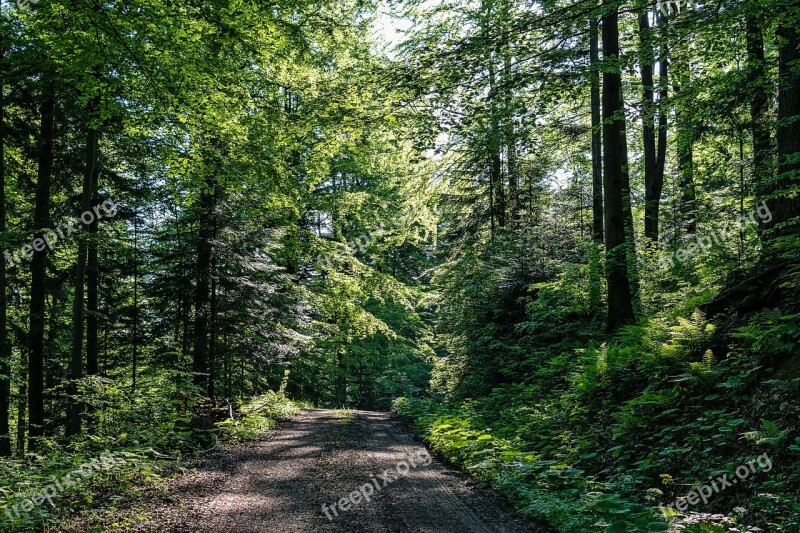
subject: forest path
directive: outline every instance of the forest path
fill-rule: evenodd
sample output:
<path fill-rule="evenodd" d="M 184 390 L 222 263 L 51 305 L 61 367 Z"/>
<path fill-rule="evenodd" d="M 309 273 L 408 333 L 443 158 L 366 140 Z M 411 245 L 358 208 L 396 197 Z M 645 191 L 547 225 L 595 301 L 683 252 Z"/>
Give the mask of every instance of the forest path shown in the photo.
<path fill-rule="evenodd" d="M 137 531 L 197 531 L 242 533 L 257 532 L 428 532 L 455 533 L 478 532 L 517 533 L 546 531 L 513 515 L 495 495 L 476 488 L 460 475 L 430 456 L 425 448 L 411 438 L 403 423 L 385 413 L 358 411 L 305 410 L 266 440 L 240 446 L 213 459 L 198 472 L 180 481 L 178 502 L 155 514 L 160 518 L 139 527 Z M 353 495 L 349 503 L 332 505 Z"/>

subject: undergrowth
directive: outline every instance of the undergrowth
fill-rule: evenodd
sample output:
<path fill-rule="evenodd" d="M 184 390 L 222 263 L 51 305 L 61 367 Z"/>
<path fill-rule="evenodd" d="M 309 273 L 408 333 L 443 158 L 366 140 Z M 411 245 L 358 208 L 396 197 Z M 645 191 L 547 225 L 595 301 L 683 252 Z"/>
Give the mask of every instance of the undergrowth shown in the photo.
<path fill-rule="evenodd" d="M 800 367 L 797 363 L 798 317 L 767 309 L 742 323 L 725 325 L 730 331 L 720 349 L 716 328 L 697 312 L 670 322 L 645 322 L 627 328 L 609 342 L 566 348 L 561 343 L 549 351 L 540 349 L 518 365 L 523 381 L 501 384 L 479 399 L 443 395 L 441 400 L 399 398 L 393 409 L 412 419 L 433 450 L 499 490 L 522 512 L 561 531 L 720 531 L 800 531 L 800 505 L 796 502 L 800 481 L 800 436 L 797 398 L 800 393 Z M 713 495 L 706 505 L 682 504 L 682 512 L 663 509 L 704 483 L 766 454 L 773 466 Z"/>
<path fill-rule="evenodd" d="M 273 429 L 277 421 L 291 417 L 299 411 L 300 406 L 286 397 L 283 392 L 269 392 L 265 395 L 253 398 L 241 406 L 241 417 L 219 423 L 210 431 L 187 428 L 180 424 L 182 417 L 168 418 L 158 407 L 164 407 L 144 392 L 139 397 L 142 401 L 130 406 L 127 416 L 158 417 L 160 431 L 154 431 L 150 424 L 139 425 L 140 432 L 94 435 L 90 434 L 63 446 L 54 441 L 45 441 L 40 453 L 29 453 L 22 459 L 0 459 L 0 530 L 5 531 L 34 531 L 65 521 L 80 513 L 111 514 L 116 507 L 130 507 L 144 493 L 162 485 L 168 477 L 185 469 L 197 455 L 223 444 L 255 439 Z"/>

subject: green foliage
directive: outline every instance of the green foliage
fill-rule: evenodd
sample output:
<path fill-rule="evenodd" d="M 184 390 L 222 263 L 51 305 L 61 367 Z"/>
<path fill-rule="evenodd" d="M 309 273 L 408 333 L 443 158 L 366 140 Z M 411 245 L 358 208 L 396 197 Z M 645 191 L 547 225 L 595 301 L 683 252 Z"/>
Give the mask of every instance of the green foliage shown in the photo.
<path fill-rule="evenodd" d="M 796 365 L 785 350 L 792 349 L 797 317 L 768 311 L 733 329 L 728 353 L 718 353 L 714 328 L 698 311 L 669 325 L 659 319 L 628 327 L 604 344 L 563 351 L 563 346 L 533 353 L 518 367 L 524 369 L 525 381 L 494 387 L 489 394 L 462 401 L 452 395 L 446 403 L 405 399 L 395 403 L 395 410 L 411 418 L 434 450 L 501 490 L 520 510 L 562 531 L 663 531 L 680 525 L 688 531 L 736 531 L 742 524 L 791 531 L 800 518 L 792 503 L 800 472 L 796 469 L 797 403 L 792 399 L 800 382 Z M 716 475 L 733 472 L 736 467 L 766 452 L 776 467 L 715 495 L 709 505 L 683 513 L 672 511 L 667 521 L 659 509 Z"/>
<path fill-rule="evenodd" d="M 217 426 L 224 429 L 222 436 L 225 441 L 243 442 L 252 440 L 267 433 L 275 427 L 276 422 L 290 418 L 298 413 L 300 408 L 296 403 L 288 400 L 282 391 L 277 392 L 270 391 L 265 395 L 252 398 L 245 404 L 241 406 L 242 417 L 237 419 L 229 419 L 217 424 Z"/>
<path fill-rule="evenodd" d="M 48 441 L 46 454 L 30 454 L 24 460 L 0 459 L 0 526 L 20 531 L 33 529 L 56 523 L 88 509 L 104 509 L 108 512 L 117 506 L 134 504 L 141 494 L 162 484 L 170 475 L 183 470 L 209 441 L 197 431 L 175 430 L 184 419 L 158 400 L 158 395 L 148 396 L 144 390 L 136 403 L 128 402 L 124 408 L 111 400 L 105 405 L 103 418 L 114 422 L 111 426 L 102 425 L 95 435 L 63 446 L 54 441 Z M 291 417 L 299 411 L 299 406 L 280 392 L 269 392 L 265 395 L 253 398 L 241 407 L 241 415 L 236 419 L 219 422 L 213 432 L 212 442 L 241 442 L 261 437 L 274 428 L 277 421 Z M 52 507 L 46 500 L 28 512 L 22 511 L 22 503 L 86 464 L 94 467 L 90 476 L 74 474 L 72 486 L 62 485 L 64 490 L 56 490 Z M 103 461 L 104 454 L 110 454 L 113 460 Z M 107 391 L 107 396 L 113 399 L 114 391 Z"/>

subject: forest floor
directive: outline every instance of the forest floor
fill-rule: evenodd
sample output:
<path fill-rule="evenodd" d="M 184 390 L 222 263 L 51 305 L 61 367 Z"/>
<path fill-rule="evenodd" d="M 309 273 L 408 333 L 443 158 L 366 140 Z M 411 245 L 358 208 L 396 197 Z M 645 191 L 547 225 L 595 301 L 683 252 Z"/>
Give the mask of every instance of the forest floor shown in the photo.
<path fill-rule="evenodd" d="M 170 490 L 175 496 L 173 501 L 151 510 L 149 520 L 136 527 L 135 531 L 277 532 L 486 532 L 531 533 L 547 531 L 514 515 L 497 496 L 476 486 L 466 478 L 430 456 L 425 448 L 414 440 L 403 422 L 380 412 L 316 410 L 309 409 L 287 422 L 266 440 L 242 445 L 210 457 L 193 472 L 175 480 Z M 337 502 L 348 497 L 343 506 Z"/>

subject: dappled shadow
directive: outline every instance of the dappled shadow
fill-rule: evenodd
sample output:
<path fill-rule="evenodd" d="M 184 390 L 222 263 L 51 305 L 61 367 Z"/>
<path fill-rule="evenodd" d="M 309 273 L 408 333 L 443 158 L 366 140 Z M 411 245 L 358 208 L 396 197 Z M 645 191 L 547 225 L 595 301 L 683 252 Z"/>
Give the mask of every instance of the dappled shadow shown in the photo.
<path fill-rule="evenodd" d="M 306 410 L 267 440 L 238 447 L 207 462 L 199 472 L 180 487 L 180 504 L 170 509 L 178 515 L 147 526 L 159 531 L 302 532 L 374 532 L 537 531 L 511 514 L 491 496 L 474 490 L 461 478 L 431 459 L 424 447 L 413 441 L 400 424 L 385 413 L 352 410 L 346 417 L 324 410 Z"/>

